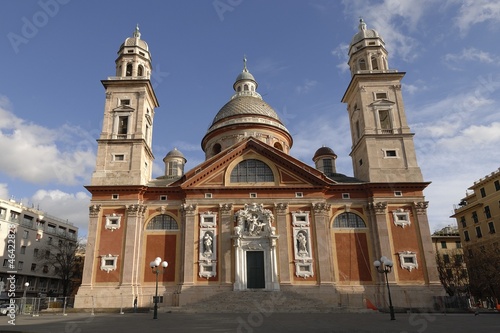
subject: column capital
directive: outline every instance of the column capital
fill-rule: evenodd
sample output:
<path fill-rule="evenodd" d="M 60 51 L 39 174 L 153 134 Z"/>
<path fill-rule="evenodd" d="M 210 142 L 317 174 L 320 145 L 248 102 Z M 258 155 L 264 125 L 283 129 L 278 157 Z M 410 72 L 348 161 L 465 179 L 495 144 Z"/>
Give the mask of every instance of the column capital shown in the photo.
<path fill-rule="evenodd" d="M 368 209 L 372 210 L 373 211 L 377 214 L 385 214 L 387 206 L 387 202 L 377 202 L 373 201 L 368 203 Z"/>
<path fill-rule="evenodd" d="M 233 204 L 231 203 L 226 203 L 222 204 L 219 204 L 219 208 L 222 215 L 223 214 L 227 215 L 231 214 L 233 208 Z"/>
<path fill-rule="evenodd" d="M 418 215 L 426 214 L 426 211 L 428 207 L 428 201 L 422 201 L 420 202 L 414 202 L 414 206 L 416 210 Z"/>
<path fill-rule="evenodd" d="M 126 208 L 128 217 L 129 216 L 141 216 L 139 217 L 143 217 L 147 207 L 146 205 L 138 204 L 133 204 L 131 205 L 127 205 Z"/>
<path fill-rule="evenodd" d="M 181 206 L 181 211 L 183 215 L 192 215 L 196 213 L 197 206 L 198 205 L 194 204 L 183 203 Z"/>
<path fill-rule="evenodd" d="M 101 205 L 90 205 L 89 208 L 89 217 L 93 218 L 98 217 L 99 213 L 101 209 Z"/>
<path fill-rule="evenodd" d="M 288 207 L 288 203 L 277 203 L 276 202 L 275 207 L 277 214 L 286 214 Z"/>
<path fill-rule="evenodd" d="M 324 214 L 328 213 L 331 207 L 331 205 L 324 202 L 320 202 L 318 203 L 314 203 L 313 205 L 313 209 L 316 215 L 317 214 Z"/>

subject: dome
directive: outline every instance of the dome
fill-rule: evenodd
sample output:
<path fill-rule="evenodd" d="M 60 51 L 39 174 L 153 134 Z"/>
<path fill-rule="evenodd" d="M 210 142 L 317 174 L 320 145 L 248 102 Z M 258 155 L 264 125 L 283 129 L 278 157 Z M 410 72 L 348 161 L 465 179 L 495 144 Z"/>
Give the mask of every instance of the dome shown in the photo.
<path fill-rule="evenodd" d="M 137 46 L 142 48 L 149 52 L 148 44 L 144 41 L 145 40 L 140 39 L 141 34 L 140 34 L 138 25 L 137 25 L 132 37 L 127 38 L 120 48 L 124 47 L 125 46 Z"/>
<path fill-rule="evenodd" d="M 167 154 L 164 159 L 164 160 L 168 158 L 181 158 L 185 160 L 186 160 L 183 154 L 176 148 L 174 148 L 174 149 L 167 153 Z"/>
<path fill-rule="evenodd" d="M 236 82 L 240 81 L 241 80 L 250 80 L 255 81 L 255 79 L 253 75 L 249 72 L 244 70 L 238 75 L 235 81 Z"/>
<path fill-rule="evenodd" d="M 336 158 L 337 156 L 331 148 L 324 146 L 323 146 L 316 151 L 313 157 L 313 161 L 314 161 L 321 156 L 325 156 L 328 155 L 333 156 Z"/>
<path fill-rule="evenodd" d="M 366 29 L 366 23 L 362 20 L 364 19 L 360 19 L 359 30 L 353 37 L 350 44 L 351 46 L 364 39 L 369 38 L 378 38 L 382 40 L 383 42 L 383 40 L 379 35 L 377 31 L 373 29 Z"/>
<path fill-rule="evenodd" d="M 271 106 L 261 99 L 251 96 L 239 96 L 232 99 L 222 107 L 215 117 L 207 133 L 224 126 L 245 123 L 256 123 L 265 124 L 277 127 L 288 133 L 288 131 L 279 118 L 276 112 L 272 108 Z M 271 118 L 269 119 L 262 119 L 262 117 Z"/>

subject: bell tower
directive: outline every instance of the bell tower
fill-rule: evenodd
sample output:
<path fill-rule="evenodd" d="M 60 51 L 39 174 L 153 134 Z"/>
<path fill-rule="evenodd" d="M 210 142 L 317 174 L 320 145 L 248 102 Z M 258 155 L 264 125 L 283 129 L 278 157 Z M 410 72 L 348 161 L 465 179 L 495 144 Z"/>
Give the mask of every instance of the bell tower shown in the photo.
<path fill-rule="evenodd" d="M 372 182 L 422 182 L 423 178 L 417 162 L 413 139 L 414 134 L 410 132 L 405 113 L 401 89 L 401 81 L 405 74 L 393 69 L 389 69 L 387 57 L 388 53 L 383 40 L 375 30 L 367 29 L 364 20 L 360 19 L 358 33 L 352 38 L 349 49 L 349 63 L 352 79 L 341 101 L 347 104 L 351 130 L 352 146 L 350 155 L 352 160 L 355 177 L 361 180 Z"/>
<path fill-rule="evenodd" d="M 150 80 L 151 70 L 151 57 L 147 43 L 140 38 L 141 34 L 137 25 L 132 37 L 127 38 L 120 47 L 116 61 L 116 76 L 101 81 L 106 91 L 106 96 L 102 131 L 98 141 L 96 168 L 92 176 L 91 185 L 95 186 L 110 185 L 144 185 L 152 178 L 152 166 L 154 158 L 152 151 L 152 132 L 155 109 L 159 104 Z"/>

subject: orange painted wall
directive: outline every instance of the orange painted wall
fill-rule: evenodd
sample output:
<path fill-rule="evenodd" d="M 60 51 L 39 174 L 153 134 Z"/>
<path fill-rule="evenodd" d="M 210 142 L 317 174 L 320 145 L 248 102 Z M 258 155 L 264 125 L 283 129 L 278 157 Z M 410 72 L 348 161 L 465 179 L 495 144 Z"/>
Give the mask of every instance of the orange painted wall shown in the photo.
<path fill-rule="evenodd" d="M 122 209 L 103 209 L 103 214 L 101 218 L 101 223 L 98 256 L 96 262 L 96 282 L 120 282 L 120 274 L 122 266 L 123 255 L 122 251 L 124 238 L 124 234 L 126 229 L 125 216 L 125 211 Z M 109 272 L 103 271 L 100 269 L 101 263 L 101 255 L 109 255 L 107 254 L 118 255 L 117 265 L 117 269 Z M 108 229 L 105 229 L 106 219 L 106 215 L 114 214 L 113 213 L 122 215 L 120 228 L 112 231 Z"/>
<path fill-rule="evenodd" d="M 398 271 L 398 276 L 400 281 L 423 281 L 424 279 L 423 263 L 420 251 L 416 228 L 415 217 L 411 212 L 410 217 L 411 224 L 403 228 L 394 224 L 393 215 L 390 214 L 391 223 L 390 223 L 393 242 L 395 253 L 394 262 L 394 266 Z M 398 253 L 403 251 L 411 251 L 417 253 L 417 261 L 419 265 L 419 268 L 410 272 L 406 269 L 401 269 Z M 389 207 L 387 210 L 392 211 L 398 208 L 403 208 L 411 211 L 411 207 Z"/>
<path fill-rule="evenodd" d="M 168 262 L 168 266 L 163 274 L 159 275 L 159 281 L 167 282 L 174 282 L 176 274 L 176 248 L 177 236 L 165 234 L 155 235 L 151 234 L 146 236 L 146 248 L 144 260 L 145 260 L 144 282 L 155 282 L 156 278 L 148 264 L 159 256 L 163 260 Z"/>
<path fill-rule="evenodd" d="M 369 253 L 366 235 L 365 233 L 336 233 L 335 235 L 337 258 L 340 282 L 349 281 L 372 281 L 370 270 L 371 270 Z"/>

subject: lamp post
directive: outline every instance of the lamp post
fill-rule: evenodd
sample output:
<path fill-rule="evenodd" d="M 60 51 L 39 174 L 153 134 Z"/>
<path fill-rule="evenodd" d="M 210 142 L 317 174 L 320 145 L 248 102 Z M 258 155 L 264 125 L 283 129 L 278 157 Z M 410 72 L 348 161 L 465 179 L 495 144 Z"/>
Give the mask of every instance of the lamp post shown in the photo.
<path fill-rule="evenodd" d="M 164 261 L 162 263 L 162 259 L 158 256 L 154 261 L 150 262 L 150 266 L 152 270 L 152 271 L 156 276 L 156 288 L 154 300 L 154 314 L 153 319 L 157 319 L 158 299 L 158 278 L 159 274 L 163 273 L 166 268 L 167 268 L 168 264 L 168 262 Z"/>
<path fill-rule="evenodd" d="M 388 292 L 389 304 L 389 308 L 390 312 L 391 320 L 395 320 L 394 308 L 393 308 L 390 290 L 388 278 L 387 274 L 391 272 L 393 266 L 393 262 L 383 255 L 379 260 L 374 261 L 374 265 L 379 273 L 381 273 L 385 274 L 385 278 Z"/>
<path fill-rule="evenodd" d="M 30 284 L 28 283 L 30 282 L 25 282 L 24 285 L 25 288 L 24 288 L 22 304 L 22 313 L 25 314 L 26 302 L 26 296 L 27 290 Z"/>

